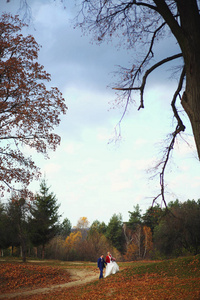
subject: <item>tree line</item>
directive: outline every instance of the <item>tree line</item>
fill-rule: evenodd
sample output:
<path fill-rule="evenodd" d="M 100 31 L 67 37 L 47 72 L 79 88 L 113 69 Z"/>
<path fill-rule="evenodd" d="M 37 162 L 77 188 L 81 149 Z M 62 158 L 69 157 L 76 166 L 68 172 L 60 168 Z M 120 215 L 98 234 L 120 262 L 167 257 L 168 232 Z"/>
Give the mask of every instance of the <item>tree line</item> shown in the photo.
<path fill-rule="evenodd" d="M 142 216 L 139 206 L 135 207 L 133 212 L 129 212 L 129 222 L 123 222 L 121 215 L 114 214 L 107 225 L 98 221 L 93 222 L 90 227 L 85 227 L 87 219 L 81 218 L 78 226 L 72 230 L 70 221 L 66 219 L 60 224 L 58 210 L 59 206 L 54 194 L 49 193 L 44 181 L 40 193 L 29 202 L 30 191 L 26 189 L 30 182 L 41 175 L 38 167 L 30 156 L 25 156 L 24 146 L 43 154 L 48 158 L 48 151 L 56 149 L 60 142 L 60 136 L 54 132 L 54 128 L 59 125 L 61 116 L 67 112 L 67 108 L 61 92 L 55 87 L 47 89 L 46 83 L 50 81 L 51 77 L 38 62 L 38 55 L 40 47 L 31 35 L 25 36 L 21 33 L 25 25 L 17 16 L 2 14 L 0 20 L 0 119 L 1 123 L 0 136 L 1 143 L 0 148 L 0 183 L 1 195 L 8 191 L 12 191 L 16 182 L 20 183 L 26 188 L 19 194 L 13 193 L 7 205 L 0 204 L 0 246 L 2 253 L 10 247 L 13 255 L 20 249 L 24 262 L 27 255 L 33 255 L 34 251 L 36 256 L 69 259 L 92 259 L 109 248 L 120 259 L 137 259 L 199 253 L 199 201 L 189 200 L 183 204 L 177 200 L 163 209 L 159 206 L 150 207 Z M 196 144 L 197 151 L 200 157 L 199 122 L 199 76 L 199 1 L 172 1 L 168 4 L 163 0 L 155 0 L 152 5 L 135 1 L 125 2 L 115 5 L 114 1 L 89 1 L 83 0 L 80 15 L 84 16 L 82 25 L 89 24 L 91 29 L 98 32 L 97 39 L 100 43 L 108 35 L 111 39 L 113 34 L 120 28 L 129 46 L 137 45 L 135 41 L 141 41 L 144 48 L 147 52 L 136 65 L 132 64 L 130 68 L 126 70 L 122 80 L 122 84 L 117 85 L 117 90 L 122 92 L 122 100 L 127 99 L 123 117 L 132 99 L 131 94 L 133 90 L 140 90 L 141 100 L 139 108 L 144 108 L 144 89 L 148 75 L 155 69 L 166 62 L 181 58 L 182 66 L 179 73 L 178 85 L 171 102 L 172 110 L 177 122 L 163 156 L 158 166 L 162 166 L 160 173 L 161 192 L 159 195 L 165 204 L 164 187 L 164 181 L 165 169 L 176 139 L 180 132 L 185 131 L 185 126 L 181 120 L 176 102 L 181 98 L 181 103 L 190 120 Z M 172 33 L 180 47 L 180 52 L 147 67 L 154 56 L 153 51 L 153 44 L 165 33 Z M 136 81 L 141 74 L 141 85 Z M 146 38 L 143 40 L 145 29 L 152 28 L 146 31 Z M 150 44 L 145 42 L 147 37 L 150 37 Z"/>
<path fill-rule="evenodd" d="M 40 191 L 35 195 L 34 200 L 27 200 L 14 193 L 6 204 L 0 203 L 0 243 L 1 255 L 22 256 L 24 262 L 28 256 L 32 257 L 68 260 L 87 260 L 96 261 L 96 259 L 101 253 L 105 253 L 109 250 L 119 260 L 125 260 L 130 261 L 144 259 L 167 258 L 176 256 L 200 253 L 200 201 L 190 200 L 182 203 L 178 200 L 169 203 L 168 208 L 162 208 L 158 205 L 149 208 L 142 214 L 140 207 L 136 205 L 133 211 L 129 211 L 129 218 L 128 222 L 123 222 L 121 214 L 113 214 L 107 225 L 103 222 L 96 220 L 90 226 L 87 217 L 81 217 L 78 221 L 76 226 L 72 228 L 70 220 L 66 218 L 60 223 L 59 206 L 56 197 L 49 189 L 44 179 L 40 185 Z"/>

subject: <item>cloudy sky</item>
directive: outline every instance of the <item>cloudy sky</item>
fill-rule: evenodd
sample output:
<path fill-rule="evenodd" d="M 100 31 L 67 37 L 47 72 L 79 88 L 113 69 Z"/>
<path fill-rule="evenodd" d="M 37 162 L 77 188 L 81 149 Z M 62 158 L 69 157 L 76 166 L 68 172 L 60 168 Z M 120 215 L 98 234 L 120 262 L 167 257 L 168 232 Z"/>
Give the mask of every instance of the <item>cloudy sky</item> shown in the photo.
<path fill-rule="evenodd" d="M 152 75 L 148 82 L 145 97 L 145 109 L 138 112 L 138 96 L 134 95 L 137 103 L 130 106 L 121 126 L 122 137 L 121 141 L 108 143 L 113 139 L 116 125 L 120 119 L 123 112 L 122 107 L 112 107 L 117 96 L 111 87 L 115 79 L 114 74 L 118 65 L 129 67 L 133 61 L 135 50 L 118 49 L 115 42 L 98 45 L 93 41 L 92 35 L 85 35 L 78 29 L 73 29 L 74 25 L 71 20 L 75 17 L 73 5 L 74 1 L 65 1 L 66 9 L 58 1 L 48 0 L 43 1 L 31 0 L 32 18 L 31 25 L 28 30 L 42 47 L 39 57 L 39 61 L 52 76 L 51 86 L 57 86 L 62 92 L 68 107 L 68 112 L 62 119 L 60 126 L 55 130 L 62 138 L 61 146 L 55 152 L 49 153 L 50 159 L 46 160 L 40 155 L 31 153 L 46 179 L 48 185 L 55 194 L 60 204 L 60 212 L 63 218 L 67 217 L 75 227 L 79 218 L 84 216 L 88 218 L 90 224 L 95 220 L 103 221 L 107 224 L 114 213 L 122 215 L 123 221 L 128 221 L 129 217 L 128 211 L 133 211 L 137 203 L 144 212 L 152 203 L 152 199 L 159 194 L 159 178 L 151 179 L 151 173 L 147 172 L 155 163 L 159 159 L 166 135 L 173 131 L 175 124 L 171 116 L 170 103 L 177 80 L 169 79 L 169 74 L 162 68 Z M 182 201 L 200 198 L 200 164 L 197 158 L 189 122 L 185 116 L 184 118 L 187 128 L 185 137 L 190 143 L 190 147 L 181 138 L 176 144 L 172 160 L 168 167 L 166 176 L 167 190 L 166 198 L 167 202 L 178 199 Z M 16 14 L 20 5 L 20 0 L 11 0 L 8 4 L 5 0 L 0 10 Z M 161 58 L 166 54 L 167 42 L 158 44 L 157 52 Z M 39 182 L 33 182 L 30 187 L 34 193 L 39 190 Z"/>

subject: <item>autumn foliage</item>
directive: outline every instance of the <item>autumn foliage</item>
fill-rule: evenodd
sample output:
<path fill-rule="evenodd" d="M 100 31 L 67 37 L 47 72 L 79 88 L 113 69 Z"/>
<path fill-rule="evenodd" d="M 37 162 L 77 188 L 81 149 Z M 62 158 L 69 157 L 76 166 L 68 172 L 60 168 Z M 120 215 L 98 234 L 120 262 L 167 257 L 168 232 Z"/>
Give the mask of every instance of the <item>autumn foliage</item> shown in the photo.
<path fill-rule="evenodd" d="M 127 300 L 134 299 L 147 299 L 151 300 L 164 299 L 199 299 L 200 295 L 200 255 L 191 257 L 162 261 L 144 261 L 132 263 L 120 263 L 120 272 L 116 274 L 99 281 L 97 272 L 97 279 L 89 284 L 71 287 L 63 287 L 59 289 L 50 290 L 48 293 L 43 291 L 33 296 L 29 295 L 27 296 L 23 295 L 23 299 L 35 299 L 39 300 L 48 299 L 66 299 L 70 300 L 85 299 L 90 300 L 99 299 L 123 299 Z M 0 289 L 3 293 L 10 291 L 15 292 L 17 287 L 20 292 L 22 287 L 34 287 L 37 281 L 33 274 L 36 273 L 39 279 L 38 282 L 43 286 L 52 284 L 51 278 L 55 276 L 56 285 L 58 283 L 59 277 L 65 274 L 61 269 L 57 268 L 27 265 L 14 264 L 14 268 L 12 264 L 1 263 L 0 274 L 1 278 Z M 87 264 L 74 267 L 76 269 L 81 268 L 92 271 L 97 267 Z M 5 281 L 6 275 L 9 280 L 10 284 L 5 289 Z M 20 294 L 16 295 L 15 299 L 21 299 Z M 29 283 L 26 285 L 26 279 Z M 64 283 L 63 280 L 59 282 Z M 1 287 L 4 286 L 3 291 Z M 30 280 L 28 277 L 30 274 Z M 19 279 L 21 277 L 21 283 Z"/>
<path fill-rule="evenodd" d="M 5 14 L 0 17 L 0 121 L 1 125 L 0 130 L 0 150 L 1 154 L 0 159 L 0 173 L 1 189 L 5 189 L 5 185 L 10 188 L 14 183 L 19 182 L 27 186 L 33 178 L 38 176 L 39 170 L 30 156 L 25 156 L 24 152 L 33 148 L 38 152 L 48 156 L 48 149 L 55 150 L 60 142 L 60 136 L 53 132 L 54 128 L 60 123 L 60 115 L 66 113 L 67 108 L 61 93 L 56 87 L 52 87 L 48 90 L 45 83 L 51 80 L 50 74 L 45 71 L 43 66 L 38 63 L 38 54 L 40 47 L 31 35 L 25 36 L 21 33 L 25 26 L 16 15 L 15 17 Z"/>
<path fill-rule="evenodd" d="M 70 281 L 70 277 L 68 273 L 64 270 L 55 267 L 35 265 L 31 264 L 9 263 L 1 263 L 0 272 L 1 283 L 0 286 L 0 294 L 5 293 L 12 291 L 17 291 L 18 289 L 25 288 L 44 287 L 48 285 L 54 285 L 60 283 L 65 283 Z"/>

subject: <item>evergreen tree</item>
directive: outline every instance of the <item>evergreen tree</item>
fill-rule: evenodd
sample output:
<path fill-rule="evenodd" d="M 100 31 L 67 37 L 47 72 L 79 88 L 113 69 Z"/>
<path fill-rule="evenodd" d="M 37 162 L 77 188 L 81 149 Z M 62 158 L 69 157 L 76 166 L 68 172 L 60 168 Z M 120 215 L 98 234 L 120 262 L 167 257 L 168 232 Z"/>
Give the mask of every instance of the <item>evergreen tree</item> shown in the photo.
<path fill-rule="evenodd" d="M 107 239 L 111 241 L 113 247 L 114 246 L 119 252 L 124 253 L 125 239 L 123 231 L 123 225 L 122 216 L 123 215 L 119 214 L 120 215 L 114 214 L 111 218 L 107 227 L 106 234 Z"/>
<path fill-rule="evenodd" d="M 16 195 L 14 195 L 10 200 L 7 205 L 7 216 L 8 222 L 6 230 L 8 234 L 7 241 L 9 244 L 9 246 L 13 246 L 12 247 L 21 245 L 21 247 L 23 262 L 27 261 L 26 260 L 27 249 L 27 245 L 29 241 L 29 231 L 28 220 L 28 216 L 30 212 L 30 208 L 29 204 L 24 198 L 20 198 Z"/>
<path fill-rule="evenodd" d="M 10 246 L 9 241 L 10 243 L 9 235 L 9 231 L 8 229 L 9 225 L 9 221 L 6 212 L 5 206 L 1 203 L 0 204 L 0 252 L 1 252 L 0 254 L 3 255 L 3 249 L 8 248 L 6 247 Z"/>
<path fill-rule="evenodd" d="M 105 223 L 106 222 L 101 222 L 97 220 L 95 220 L 90 227 L 89 233 L 87 234 L 91 235 L 95 234 L 97 232 L 100 234 L 105 234 L 107 229 L 107 227 Z"/>
<path fill-rule="evenodd" d="M 138 204 L 133 208 L 136 209 L 132 212 L 129 211 L 129 220 L 127 224 L 127 225 L 130 229 L 135 230 L 137 226 L 142 224 L 142 219 L 141 210 Z"/>
<path fill-rule="evenodd" d="M 173 203 L 172 201 L 170 204 L 170 209 L 169 213 L 164 215 L 164 216 L 159 223 L 159 225 L 155 228 L 154 235 L 155 248 L 167 256 L 177 256 L 182 255 L 186 252 L 196 255 L 196 254 L 200 253 L 200 238 L 199 234 L 200 230 L 200 203 L 193 200 L 189 200 L 183 203 L 182 203 L 177 200 Z"/>
<path fill-rule="evenodd" d="M 65 238 L 70 235 L 72 226 L 70 220 L 67 218 L 65 218 L 62 223 L 59 227 L 59 235 L 60 235 L 64 238 Z"/>
<path fill-rule="evenodd" d="M 49 240 L 55 236 L 59 228 L 58 221 L 60 217 L 58 213 L 59 205 L 57 205 L 57 201 L 56 197 L 53 193 L 49 193 L 49 189 L 46 184 L 45 180 L 43 180 L 40 185 L 40 193 L 36 195 L 35 201 L 34 199 L 33 204 L 31 210 L 30 229 L 31 235 L 31 239 L 34 246 L 38 246 L 42 245 L 42 256 L 44 259 L 44 251 L 45 245 Z"/>
<path fill-rule="evenodd" d="M 159 205 L 157 205 L 153 207 L 152 206 L 148 209 L 147 210 L 144 214 L 142 218 L 143 220 L 143 224 L 151 228 L 152 234 L 153 232 L 155 227 L 158 225 L 161 218 L 164 213 L 162 209 L 161 209 Z"/>

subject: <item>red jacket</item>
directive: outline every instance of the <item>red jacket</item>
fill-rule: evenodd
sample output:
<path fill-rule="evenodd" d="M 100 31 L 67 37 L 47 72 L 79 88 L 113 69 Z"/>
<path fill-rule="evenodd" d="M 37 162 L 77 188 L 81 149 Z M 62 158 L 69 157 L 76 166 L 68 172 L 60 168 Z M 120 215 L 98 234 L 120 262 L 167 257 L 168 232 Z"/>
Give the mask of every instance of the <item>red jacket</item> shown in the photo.
<path fill-rule="evenodd" d="M 108 256 L 107 254 L 106 259 L 106 263 L 110 263 L 111 261 L 111 256 Z"/>

